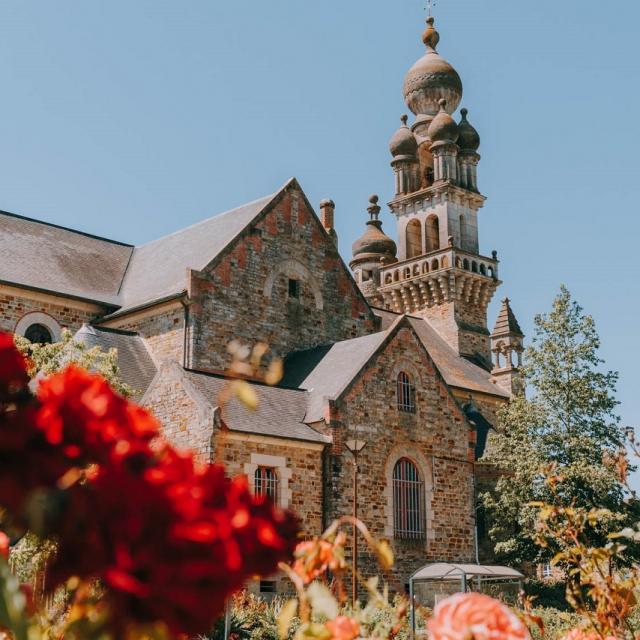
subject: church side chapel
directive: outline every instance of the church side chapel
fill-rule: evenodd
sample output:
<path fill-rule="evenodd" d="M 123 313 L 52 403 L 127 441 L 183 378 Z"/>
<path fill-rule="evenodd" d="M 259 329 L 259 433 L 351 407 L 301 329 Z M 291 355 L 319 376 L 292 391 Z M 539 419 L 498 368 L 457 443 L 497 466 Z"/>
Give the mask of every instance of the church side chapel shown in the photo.
<path fill-rule="evenodd" d="M 316 535 L 336 517 L 354 512 L 353 471 L 357 454 L 358 515 L 375 536 L 390 539 L 396 558 L 394 571 L 401 585 L 416 568 L 434 561 L 474 562 L 477 558 L 475 493 L 483 471 L 478 463 L 498 411 L 519 389 L 523 336 L 508 299 L 504 299 L 492 332 L 487 317 L 488 306 L 500 284 L 497 252 L 481 252 L 478 235 L 480 212 L 485 200 L 478 187 L 480 137 L 464 108 L 458 112 L 464 90 L 458 72 L 438 53 L 439 35 L 430 16 L 423 37 L 426 53 L 409 69 L 404 82 L 404 99 L 414 118 L 403 117 L 389 144 L 395 195 L 388 206 L 396 224 L 397 243 L 384 232 L 378 196 L 363 204 L 364 233 L 354 242 L 348 268 L 338 252 L 332 200 L 321 201 L 318 215 L 294 178 L 270 195 L 138 247 L 9 213 L 0 213 L 0 328 L 40 343 L 57 341 L 66 327 L 85 345 L 117 349 L 123 380 L 136 390 L 136 399 L 157 414 L 170 441 L 196 451 L 202 461 L 224 460 L 231 474 L 246 474 L 254 492 L 298 513 L 307 535 Z M 284 363 L 284 377 L 275 387 L 249 379 L 258 401 L 256 411 L 248 411 L 236 397 L 222 404 L 231 356 L 227 347 L 232 340 L 250 346 L 263 341 Z M 357 562 L 363 575 L 377 570 L 368 550 L 361 547 Z M 278 576 L 252 587 L 267 594 L 286 588 Z"/>

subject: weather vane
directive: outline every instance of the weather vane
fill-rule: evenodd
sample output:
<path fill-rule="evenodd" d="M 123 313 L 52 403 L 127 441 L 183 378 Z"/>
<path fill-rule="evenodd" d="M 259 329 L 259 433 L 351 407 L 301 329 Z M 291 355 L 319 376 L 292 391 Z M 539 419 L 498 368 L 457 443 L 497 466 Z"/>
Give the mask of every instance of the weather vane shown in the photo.
<path fill-rule="evenodd" d="M 427 4 L 425 8 L 428 12 L 428 16 L 432 17 L 432 10 L 437 4 L 437 0 L 427 0 Z"/>

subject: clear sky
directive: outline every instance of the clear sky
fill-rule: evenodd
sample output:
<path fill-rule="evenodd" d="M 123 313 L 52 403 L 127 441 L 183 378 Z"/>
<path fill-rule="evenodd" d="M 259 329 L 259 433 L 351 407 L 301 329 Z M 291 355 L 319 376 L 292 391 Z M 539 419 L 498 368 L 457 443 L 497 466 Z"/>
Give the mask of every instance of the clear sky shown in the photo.
<path fill-rule="evenodd" d="M 363 229 L 368 196 L 373 193 L 390 200 L 393 186 L 387 143 L 406 109 L 401 94 L 403 75 L 423 51 L 424 0 L 270 0 L 109 0 L 4 0 L 0 6 L 0 208 L 124 241 L 141 243 L 273 191 L 295 174 L 314 205 L 323 197 L 334 198 L 341 252 L 348 259 L 351 244 Z M 492 305 L 490 323 L 494 321 L 498 299 L 508 294 L 524 331 L 530 334 L 533 314 L 548 309 L 562 282 L 597 321 L 608 366 L 620 372 L 619 395 L 624 422 L 638 426 L 639 359 L 640 193 L 640 57 L 636 43 L 640 4 L 634 0 L 438 0 L 434 12 L 441 39 L 438 51 L 456 67 L 464 83 L 463 103 L 482 138 L 479 186 L 489 198 L 480 216 L 481 251 L 498 250 L 504 283 Z M 391 215 L 384 214 L 385 230 L 395 236 Z"/>

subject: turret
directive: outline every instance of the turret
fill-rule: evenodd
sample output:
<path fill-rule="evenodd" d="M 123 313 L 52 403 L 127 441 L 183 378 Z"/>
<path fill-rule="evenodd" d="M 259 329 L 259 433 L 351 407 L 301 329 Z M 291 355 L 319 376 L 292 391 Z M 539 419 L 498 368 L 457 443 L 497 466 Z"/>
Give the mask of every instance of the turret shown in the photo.
<path fill-rule="evenodd" d="M 380 269 L 386 265 L 396 263 L 396 243 L 382 231 L 382 223 L 379 219 L 381 208 L 378 204 L 379 199 L 377 195 L 372 195 L 369 200 L 369 205 L 367 209 L 370 218 L 366 224 L 366 229 L 362 236 L 352 244 L 353 257 L 350 263 L 350 267 L 354 273 L 354 278 L 365 296 L 371 303 L 375 303 L 380 283 Z"/>
<path fill-rule="evenodd" d="M 491 349 L 493 356 L 493 364 L 492 375 L 500 386 L 511 394 L 518 394 L 523 392 L 524 388 L 521 371 L 524 335 L 510 306 L 509 298 L 504 298 L 494 329 L 491 335 Z"/>

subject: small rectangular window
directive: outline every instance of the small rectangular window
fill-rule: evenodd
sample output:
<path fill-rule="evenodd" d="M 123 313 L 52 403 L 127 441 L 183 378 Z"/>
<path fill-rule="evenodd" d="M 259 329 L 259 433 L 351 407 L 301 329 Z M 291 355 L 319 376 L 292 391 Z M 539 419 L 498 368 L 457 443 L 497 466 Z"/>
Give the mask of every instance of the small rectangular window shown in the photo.
<path fill-rule="evenodd" d="M 295 279 L 288 279 L 288 292 L 289 298 L 299 299 L 300 295 L 300 281 Z"/>
<path fill-rule="evenodd" d="M 260 582 L 259 589 L 261 594 L 275 594 L 277 591 L 277 585 L 276 581 L 272 580 L 261 580 Z"/>

